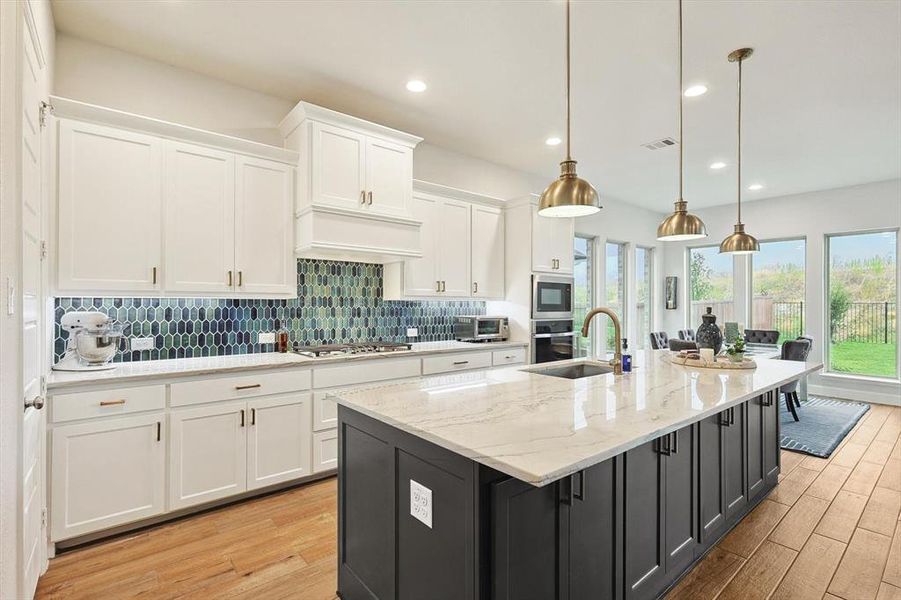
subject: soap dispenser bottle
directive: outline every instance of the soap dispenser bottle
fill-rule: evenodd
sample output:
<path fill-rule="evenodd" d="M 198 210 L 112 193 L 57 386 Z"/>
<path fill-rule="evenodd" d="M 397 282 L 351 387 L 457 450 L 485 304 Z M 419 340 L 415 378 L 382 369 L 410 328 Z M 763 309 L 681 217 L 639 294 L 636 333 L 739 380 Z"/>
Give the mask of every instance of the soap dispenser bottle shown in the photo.
<path fill-rule="evenodd" d="M 623 338 L 622 343 L 622 369 L 624 373 L 631 372 L 632 368 L 632 355 L 628 351 L 628 343 L 626 338 Z"/>

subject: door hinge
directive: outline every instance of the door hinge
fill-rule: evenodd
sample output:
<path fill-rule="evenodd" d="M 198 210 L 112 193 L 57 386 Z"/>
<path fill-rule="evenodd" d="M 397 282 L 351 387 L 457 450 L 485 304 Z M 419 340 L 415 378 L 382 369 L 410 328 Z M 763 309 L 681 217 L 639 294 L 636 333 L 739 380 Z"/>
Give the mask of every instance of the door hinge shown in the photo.
<path fill-rule="evenodd" d="M 41 524 L 42 528 L 45 528 L 47 524 L 47 509 L 42 507 L 41 512 Z"/>
<path fill-rule="evenodd" d="M 51 103 L 45 101 L 41 101 L 40 106 L 39 119 L 39 123 L 41 128 L 45 127 L 48 114 L 52 114 L 54 109 Z"/>
<path fill-rule="evenodd" d="M 48 254 L 48 245 L 46 241 L 47 240 L 42 240 L 40 244 L 40 257 L 42 261 L 47 259 Z"/>
<path fill-rule="evenodd" d="M 40 379 L 40 395 L 45 397 L 46 393 L 46 376 L 41 374 Z"/>

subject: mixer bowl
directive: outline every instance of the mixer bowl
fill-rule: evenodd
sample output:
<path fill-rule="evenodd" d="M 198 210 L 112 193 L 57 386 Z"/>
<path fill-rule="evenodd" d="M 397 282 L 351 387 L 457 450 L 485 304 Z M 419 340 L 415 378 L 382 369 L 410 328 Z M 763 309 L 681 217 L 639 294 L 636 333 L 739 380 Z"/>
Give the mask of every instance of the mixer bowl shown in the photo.
<path fill-rule="evenodd" d="M 98 329 L 79 329 L 75 335 L 75 351 L 80 362 L 90 366 L 107 364 L 115 355 L 118 350 L 123 339 L 123 331 L 121 326 L 113 325 Z"/>

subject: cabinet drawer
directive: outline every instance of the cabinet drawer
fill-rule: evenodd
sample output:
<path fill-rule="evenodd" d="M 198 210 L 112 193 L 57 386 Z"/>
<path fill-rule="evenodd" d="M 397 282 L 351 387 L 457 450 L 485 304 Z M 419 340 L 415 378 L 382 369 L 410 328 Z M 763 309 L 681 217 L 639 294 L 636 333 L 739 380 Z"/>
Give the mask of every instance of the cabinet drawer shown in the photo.
<path fill-rule="evenodd" d="M 313 472 L 316 473 L 337 468 L 338 460 L 338 439 L 337 428 L 332 430 L 315 432 L 313 435 Z"/>
<path fill-rule="evenodd" d="M 96 417 L 121 415 L 131 413 L 153 410 L 159 410 L 165 408 L 165 385 L 160 385 L 111 389 L 102 391 L 80 392 L 64 394 L 53 394 L 52 399 L 52 406 L 53 422 L 64 422 Z"/>
<path fill-rule="evenodd" d="M 313 392 L 313 431 L 320 431 L 337 427 L 337 404 L 333 397 L 329 396 L 331 390 L 321 390 Z"/>
<path fill-rule="evenodd" d="M 369 359 L 360 363 L 323 367 L 316 367 L 314 375 L 314 384 L 316 388 L 338 387 L 349 386 L 365 383 L 411 377 L 416 377 L 420 375 L 420 362 L 418 358 L 407 357 L 401 358 Z"/>
<path fill-rule="evenodd" d="M 425 375 L 455 371 L 490 367 L 492 358 L 490 352 L 479 352 L 475 353 L 459 353 L 427 357 L 423 358 L 423 374 Z"/>
<path fill-rule="evenodd" d="M 526 359 L 526 350 L 522 347 L 518 347 L 514 348 L 509 348 L 501 350 L 492 351 L 492 364 L 496 366 L 503 365 L 524 363 Z"/>
<path fill-rule="evenodd" d="M 180 383 L 170 384 L 170 403 L 172 407 L 206 403 L 215 401 L 237 399 L 306 390 L 311 387 L 311 374 L 309 370 L 289 370 L 276 372 L 264 372 L 236 377 L 218 377 Z"/>

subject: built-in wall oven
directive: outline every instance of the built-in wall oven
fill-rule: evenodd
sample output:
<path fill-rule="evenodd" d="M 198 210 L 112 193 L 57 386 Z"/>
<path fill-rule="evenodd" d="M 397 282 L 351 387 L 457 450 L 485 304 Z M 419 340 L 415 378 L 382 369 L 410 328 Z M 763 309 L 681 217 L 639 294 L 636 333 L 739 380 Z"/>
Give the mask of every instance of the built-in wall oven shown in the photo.
<path fill-rule="evenodd" d="M 531 321 L 532 363 L 543 363 L 564 360 L 573 359 L 575 354 L 576 334 L 573 330 L 573 319 L 561 319 L 559 320 L 535 320 Z"/>
<path fill-rule="evenodd" d="M 574 281 L 572 277 L 565 277 L 548 275 L 534 274 L 532 278 L 533 287 L 532 298 L 532 319 L 537 320 L 560 319 L 572 319 L 572 301 Z"/>

